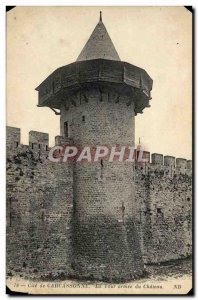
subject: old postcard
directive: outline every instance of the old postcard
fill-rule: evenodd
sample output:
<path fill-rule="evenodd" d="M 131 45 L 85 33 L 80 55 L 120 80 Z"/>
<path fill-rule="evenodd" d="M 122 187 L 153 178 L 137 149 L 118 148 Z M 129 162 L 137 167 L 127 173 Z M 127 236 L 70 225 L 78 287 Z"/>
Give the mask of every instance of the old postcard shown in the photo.
<path fill-rule="evenodd" d="M 7 150 L 6 253 L 7 283 L 8 293 L 17 292 L 32 294 L 128 294 L 160 295 L 193 293 L 192 262 L 193 237 L 192 232 L 192 27 L 193 13 L 188 7 L 26 7 L 7 9 L 7 125 L 6 134 Z"/>

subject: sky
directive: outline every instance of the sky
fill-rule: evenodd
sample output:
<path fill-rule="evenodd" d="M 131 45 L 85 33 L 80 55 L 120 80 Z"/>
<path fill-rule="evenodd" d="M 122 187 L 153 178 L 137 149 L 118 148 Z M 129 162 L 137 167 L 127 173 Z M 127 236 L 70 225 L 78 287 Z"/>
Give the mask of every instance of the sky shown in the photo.
<path fill-rule="evenodd" d="M 57 68 L 75 61 L 99 20 L 99 11 L 103 11 L 103 21 L 121 59 L 146 70 L 153 80 L 152 100 L 150 101 L 151 107 L 144 109 L 143 114 L 137 115 L 135 128 L 136 142 L 140 139 L 144 148 L 152 153 L 158 153 L 191 159 L 192 141 L 192 27 L 192 14 L 183 7 L 16 7 L 7 13 L 7 125 L 21 128 L 21 140 L 23 144 L 28 144 L 28 131 L 33 130 L 50 133 L 50 146 L 54 146 L 54 137 L 60 134 L 59 116 L 54 114 L 49 108 L 38 108 L 38 93 L 34 90 L 41 82 Z"/>

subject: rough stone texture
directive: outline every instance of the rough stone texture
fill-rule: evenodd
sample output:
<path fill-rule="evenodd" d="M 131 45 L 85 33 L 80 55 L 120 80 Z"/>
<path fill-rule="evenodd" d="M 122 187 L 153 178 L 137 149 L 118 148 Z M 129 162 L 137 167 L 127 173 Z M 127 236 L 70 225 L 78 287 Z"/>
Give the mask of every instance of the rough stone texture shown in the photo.
<path fill-rule="evenodd" d="M 129 163 L 124 167 L 118 161 L 111 163 L 104 160 L 103 169 L 100 163 L 90 164 L 77 164 L 73 166 L 73 162 L 61 163 L 53 163 L 48 160 L 48 151 L 44 149 L 39 153 L 30 146 L 20 145 L 20 132 L 19 128 L 7 127 L 7 134 L 7 270 L 22 272 L 29 274 L 39 273 L 43 278 L 62 274 L 77 277 L 115 281 L 133 279 L 141 273 L 143 265 L 141 258 L 142 252 L 144 263 L 154 263 L 191 256 L 192 245 L 192 162 L 188 160 L 187 169 L 180 169 L 181 165 L 173 167 L 172 163 L 167 166 L 151 163 L 136 163 L 134 173 Z M 57 137 L 56 144 L 71 144 L 71 140 Z M 39 133 L 37 142 L 42 144 L 41 136 L 47 137 Z M 145 155 L 149 159 L 149 151 Z M 134 195 L 134 180 L 135 182 L 135 198 Z M 127 179 L 123 183 L 123 178 Z"/>
<path fill-rule="evenodd" d="M 163 155 L 161 154 L 154 153 L 150 156 L 152 157 L 152 162 L 153 164 L 157 164 L 162 165 L 163 163 Z"/>
<path fill-rule="evenodd" d="M 74 163 L 74 204 L 75 208 L 74 221 L 74 240 L 75 274 L 81 277 L 105 278 L 121 278 L 119 279 L 129 278 L 143 273 L 143 264 L 140 252 L 140 246 L 136 227 L 133 221 L 133 206 L 135 191 L 133 177 L 133 165 L 130 163 L 125 163 L 117 161 L 111 162 L 105 160 L 92 163 Z M 64 123 L 68 121 L 69 129 L 69 135 L 73 140 L 74 144 L 81 149 L 85 146 L 105 145 L 109 147 L 117 145 L 117 152 L 124 146 L 129 145 L 134 146 L 134 107 L 133 103 L 127 106 L 129 99 L 125 94 L 119 96 L 119 100 L 115 104 L 116 94 L 112 89 L 102 93 L 97 89 L 92 89 L 85 91 L 86 101 L 81 100 L 79 94 L 75 95 L 76 102 L 74 106 L 71 100 L 69 106 L 66 98 L 67 110 L 64 104 L 61 108 L 61 135 L 64 135 Z M 120 254 L 124 250 L 125 256 Z M 134 224 L 130 227 L 125 224 Z M 122 264 L 128 267 L 123 269 Z M 134 236 L 138 237 L 136 239 L 132 238 Z M 90 240 L 92 235 L 93 240 Z"/>
<path fill-rule="evenodd" d="M 145 166 L 137 165 L 136 168 L 136 197 L 135 199 L 137 211 L 137 221 L 139 224 L 139 233 L 141 237 L 141 245 L 144 256 L 144 263 L 154 263 L 187 257 L 192 254 L 192 179 L 191 168 L 182 172 L 176 168 L 164 166 L 163 165 L 145 164 Z"/>
<path fill-rule="evenodd" d="M 128 144 L 132 146 L 134 145 L 134 133 L 135 121 L 134 104 L 128 96 L 124 94 L 119 96 L 111 87 L 111 91 L 102 92 L 98 89 L 92 89 L 83 91 L 78 93 L 72 98 L 66 98 L 60 109 L 61 109 L 60 128 L 62 137 L 64 134 L 64 122 L 68 121 L 69 132 L 69 136 L 74 140 L 74 144 L 78 146 L 93 145 L 93 146 L 100 145 L 108 145 L 112 146 L 117 144 L 126 146 Z"/>
<path fill-rule="evenodd" d="M 44 275 L 53 271 L 58 272 L 62 269 L 67 274 L 70 267 L 72 254 L 71 245 L 73 202 L 73 186 L 72 166 L 61 163 L 54 164 L 47 159 L 49 153 L 45 149 L 38 153 L 38 146 L 35 150 L 29 146 L 19 145 L 17 149 L 13 147 L 11 142 L 16 132 L 14 128 L 8 127 L 7 130 L 7 227 L 7 268 L 13 270 L 24 271 L 28 273 L 38 272 Z M 40 140 L 41 136 L 46 138 L 45 134 L 37 133 L 38 142 L 45 144 L 46 139 Z M 34 132 L 35 137 L 37 132 Z"/>

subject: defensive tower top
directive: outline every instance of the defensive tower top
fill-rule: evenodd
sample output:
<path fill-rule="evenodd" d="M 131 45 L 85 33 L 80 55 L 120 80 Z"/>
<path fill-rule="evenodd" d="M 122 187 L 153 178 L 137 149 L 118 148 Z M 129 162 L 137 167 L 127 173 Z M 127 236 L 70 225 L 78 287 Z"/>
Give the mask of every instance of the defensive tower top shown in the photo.
<path fill-rule="evenodd" d="M 100 13 L 99 21 L 76 61 L 70 64 L 57 69 L 40 84 L 36 89 L 39 93 L 39 107 L 49 107 L 53 110 L 56 109 L 60 109 L 63 105 L 67 106 L 67 104 L 71 102 L 71 97 L 76 95 L 79 92 L 84 93 L 88 90 L 93 88 L 98 89 L 100 93 L 111 90 L 119 95 L 126 95 L 131 100 L 126 103 L 129 107 L 133 102 L 135 115 L 138 113 L 143 113 L 143 109 L 146 107 L 150 107 L 151 93 L 153 81 L 152 80 L 145 70 L 120 60 L 119 56 L 102 21 L 102 14 Z M 55 111 L 56 115 L 61 113 Z"/>
<path fill-rule="evenodd" d="M 100 12 L 100 17 L 99 21 L 87 42 L 81 52 L 77 59 L 77 61 L 82 61 L 96 59 L 102 58 L 103 59 L 107 59 L 111 60 L 120 61 L 120 60 L 119 56 L 111 39 L 107 31 L 105 26 L 102 21 L 102 12 Z"/>

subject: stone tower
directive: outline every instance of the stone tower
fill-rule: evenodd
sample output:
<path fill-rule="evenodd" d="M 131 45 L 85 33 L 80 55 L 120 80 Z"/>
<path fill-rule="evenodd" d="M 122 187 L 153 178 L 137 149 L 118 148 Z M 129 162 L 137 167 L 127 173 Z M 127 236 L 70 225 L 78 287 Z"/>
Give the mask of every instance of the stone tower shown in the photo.
<path fill-rule="evenodd" d="M 116 146 L 116 151 L 121 151 L 122 146 L 134 146 L 135 138 L 135 115 L 142 112 L 145 107 L 149 107 L 150 93 L 152 86 L 152 80 L 144 70 L 128 63 L 121 61 L 102 21 L 102 16 L 100 13 L 100 19 L 89 39 L 78 57 L 77 61 L 66 66 L 59 68 L 43 81 L 36 89 L 39 93 L 39 107 L 47 106 L 53 110 L 60 109 L 60 133 L 65 139 L 70 138 L 77 147 L 105 145 L 109 147 Z M 73 189 L 74 201 L 73 230 L 73 255 L 72 259 L 73 276 L 80 278 L 90 278 L 102 280 L 115 281 L 127 280 L 140 276 L 144 269 L 138 234 L 134 220 L 135 210 L 135 196 L 134 167 L 132 163 L 115 160 L 111 162 L 102 159 L 96 162 L 74 162 L 73 171 Z"/>

